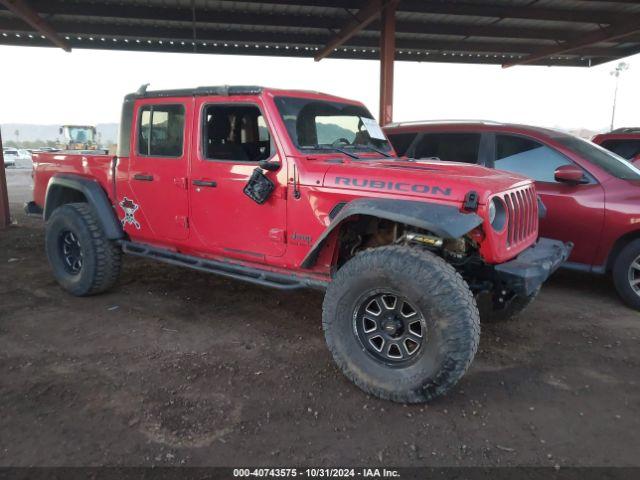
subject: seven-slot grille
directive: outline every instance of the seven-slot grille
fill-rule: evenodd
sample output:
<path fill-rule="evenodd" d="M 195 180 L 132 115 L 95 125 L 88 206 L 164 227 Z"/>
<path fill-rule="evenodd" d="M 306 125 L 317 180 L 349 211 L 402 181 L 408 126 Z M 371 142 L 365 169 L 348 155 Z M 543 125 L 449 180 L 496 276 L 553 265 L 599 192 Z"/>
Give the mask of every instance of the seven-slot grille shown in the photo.
<path fill-rule="evenodd" d="M 538 210 L 536 193 L 533 187 L 529 186 L 506 193 L 502 195 L 507 211 L 507 247 L 509 248 L 518 244 L 523 241 L 528 240 L 537 233 L 538 227 Z"/>

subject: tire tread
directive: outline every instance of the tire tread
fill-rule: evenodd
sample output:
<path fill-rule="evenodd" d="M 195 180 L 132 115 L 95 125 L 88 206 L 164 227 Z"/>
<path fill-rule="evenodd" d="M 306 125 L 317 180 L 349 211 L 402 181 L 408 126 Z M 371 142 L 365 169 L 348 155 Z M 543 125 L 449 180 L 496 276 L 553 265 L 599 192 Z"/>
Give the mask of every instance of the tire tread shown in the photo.
<path fill-rule="evenodd" d="M 345 264 L 336 274 L 327 291 L 323 304 L 323 326 L 329 348 L 336 362 L 345 375 L 363 390 L 377 397 L 398 402 L 412 403 L 429 401 L 444 394 L 456 384 L 468 369 L 478 348 L 480 333 L 480 324 L 478 311 L 474 297 L 465 281 L 453 267 L 442 259 L 427 251 L 400 246 L 385 246 L 360 252 Z M 447 339 L 444 343 L 444 347 L 447 351 L 447 359 L 436 376 L 416 389 L 392 392 L 378 387 L 355 373 L 349 364 L 349 360 L 336 351 L 331 338 L 332 333 L 333 309 L 339 300 L 341 292 L 348 288 L 351 278 L 368 274 L 372 266 L 381 264 L 392 271 L 402 271 L 418 281 L 429 284 L 424 285 L 425 295 L 441 299 L 438 304 L 449 319 L 455 319 L 447 327 Z"/>

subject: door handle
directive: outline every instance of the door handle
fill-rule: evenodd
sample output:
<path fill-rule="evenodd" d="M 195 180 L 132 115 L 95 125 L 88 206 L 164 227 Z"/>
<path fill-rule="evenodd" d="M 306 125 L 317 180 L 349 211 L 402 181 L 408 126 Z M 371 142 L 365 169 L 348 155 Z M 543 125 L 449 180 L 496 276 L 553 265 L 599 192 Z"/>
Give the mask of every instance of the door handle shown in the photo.
<path fill-rule="evenodd" d="M 144 181 L 153 181 L 154 179 L 153 175 L 145 174 L 134 174 L 133 178 L 135 179 L 133 180 Z"/>
<path fill-rule="evenodd" d="M 192 181 L 193 185 L 203 187 L 217 187 L 217 183 L 215 181 L 199 180 L 194 180 Z"/>

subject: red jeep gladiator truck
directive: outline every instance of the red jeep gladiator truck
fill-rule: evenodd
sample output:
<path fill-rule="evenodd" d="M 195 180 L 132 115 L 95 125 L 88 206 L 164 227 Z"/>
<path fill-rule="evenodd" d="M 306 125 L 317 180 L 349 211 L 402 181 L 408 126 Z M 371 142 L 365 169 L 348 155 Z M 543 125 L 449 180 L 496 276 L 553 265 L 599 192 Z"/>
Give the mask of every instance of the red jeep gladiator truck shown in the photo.
<path fill-rule="evenodd" d="M 312 92 L 233 86 L 147 92 L 146 86 L 124 98 L 117 156 L 64 153 L 34 155 L 34 201 L 27 206 L 29 212 L 42 211 L 46 224 L 46 252 L 56 280 L 73 295 L 84 296 L 103 292 L 115 283 L 120 270 L 122 252 L 281 289 L 312 287 L 326 290 L 322 314 L 325 338 L 336 362 L 347 377 L 371 395 L 402 402 L 427 401 L 448 391 L 463 375 L 475 355 L 479 343 L 480 319 L 475 297 L 489 297 L 488 317 L 515 314 L 532 300 L 547 277 L 567 258 L 571 246 L 550 239 L 538 239 L 538 202 L 533 183 L 524 177 L 471 165 L 399 159 L 369 111 L 358 102 Z"/>

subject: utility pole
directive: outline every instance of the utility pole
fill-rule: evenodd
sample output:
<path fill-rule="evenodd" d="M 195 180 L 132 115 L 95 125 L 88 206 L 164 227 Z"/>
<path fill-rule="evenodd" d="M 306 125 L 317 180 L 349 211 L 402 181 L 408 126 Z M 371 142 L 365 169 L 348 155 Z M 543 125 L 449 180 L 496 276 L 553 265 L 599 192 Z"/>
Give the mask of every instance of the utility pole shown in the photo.
<path fill-rule="evenodd" d="M 617 99 L 619 80 L 621 73 L 629 69 L 629 65 L 624 62 L 620 62 L 613 71 L 609 73 L 616 78 L 615 82 L 615 89 L 613 103 L 611 122 L 610 130 L 613 131 L 614 129 L 614 124 L 616 109 Z"/>

